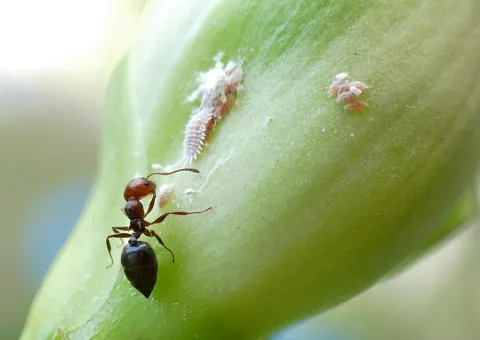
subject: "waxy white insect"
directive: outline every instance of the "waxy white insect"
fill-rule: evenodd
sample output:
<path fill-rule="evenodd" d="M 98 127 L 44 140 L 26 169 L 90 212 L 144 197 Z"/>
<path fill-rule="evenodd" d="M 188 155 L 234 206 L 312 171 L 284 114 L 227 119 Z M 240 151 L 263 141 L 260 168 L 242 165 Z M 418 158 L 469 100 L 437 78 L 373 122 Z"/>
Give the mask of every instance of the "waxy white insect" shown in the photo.
<path fill-rule="evenodd" d="M 215 65 L 214 67 L 205 72 L 200 72 L 197 77 L 198 86 L 186 100 L 192 102 L 200 98 L 200 106 L 194 110 L 189 122 L 186 124 L 183 146 L 183 159 L 184 163 L 191 163 L 203 149 L 208 139 L 211 132 L 215 126 L 225 115 L 229 113 L 234 104 L 235 95 L 242 87 L 241 83 L 243 76 L 242 61 L 237 62 L 229 61 L 226 66 L 221 61 L 224 53 L 220 53 L 214 57 Z"/>
<path fill-rule="evenodd" d="M 159 187 L 159 195 L 158 193 L 159 199 L 159 204 L 160 208 L 164 208 L 170 200 L 174 192 L 174 188 L 173 184 L 164 184 Z"/>
<path fill-rule="evenodd" d="M 183 156 L 184 162 L 191 163 L 203 149 L 209 130 L 211 130 L 211 126 L 213 119 L 213 113 L 210 111 L 203 110 L 193 115 L 187 124 L 185 128 L 185 135 L 183 143 L 184 151 Z"/>

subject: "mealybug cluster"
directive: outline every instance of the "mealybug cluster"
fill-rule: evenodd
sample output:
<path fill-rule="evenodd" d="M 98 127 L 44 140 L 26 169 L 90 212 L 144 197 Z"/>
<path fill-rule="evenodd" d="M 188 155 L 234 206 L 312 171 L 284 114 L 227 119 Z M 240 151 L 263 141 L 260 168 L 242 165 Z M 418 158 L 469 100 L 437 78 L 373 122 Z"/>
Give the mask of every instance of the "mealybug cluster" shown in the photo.
<path fill-rule="evenodd" d="M 337 97 L 337 102 L 344 104 L 344 107 L 349 111 L 357 111 L 363 109 L 367 104 L 359 99 L 359 97 L 364 90 L 368 88 L 368 86 L 362 82 L 358 81 L 349 82 L 347 78 L 348 78 L 348 74 L 344 72 L 336 75 L 335 79 L 330 85 L 328 90 L 329 90 L 330 95 Z"/>

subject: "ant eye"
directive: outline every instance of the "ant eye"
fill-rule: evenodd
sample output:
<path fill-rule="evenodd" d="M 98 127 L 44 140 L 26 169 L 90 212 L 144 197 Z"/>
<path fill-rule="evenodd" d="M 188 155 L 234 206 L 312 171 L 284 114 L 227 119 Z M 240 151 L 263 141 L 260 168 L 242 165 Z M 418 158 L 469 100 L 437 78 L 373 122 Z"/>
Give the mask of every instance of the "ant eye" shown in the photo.
<path fill-rule="evenodd" d="M 144 182 L 144 186 L 148 187 L 150 184 L 150 182 Z"/>

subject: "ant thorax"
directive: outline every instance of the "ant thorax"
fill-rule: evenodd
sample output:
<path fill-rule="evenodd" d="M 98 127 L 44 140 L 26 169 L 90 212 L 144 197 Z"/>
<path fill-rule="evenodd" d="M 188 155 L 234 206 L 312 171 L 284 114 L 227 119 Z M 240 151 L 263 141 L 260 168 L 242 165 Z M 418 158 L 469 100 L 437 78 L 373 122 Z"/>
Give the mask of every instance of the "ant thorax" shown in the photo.
<path fill-rule="evenodd" d="M 144 210 L 143 205 L 140 200 L 135 199 L 131 199 L 126 202 L 126 203 L 124 207 L 124 211 L 126 215 L 130 220 L 134 219 L 143 218 L 144 216 Z"/>
<path fill-rule="evenodd" d="M 141 219 L 134 219 L 130 221 L 129 231 L 130 229 L 136 237 L 137 237 L 138 239 L 145 229 L 145 221 Z"/>

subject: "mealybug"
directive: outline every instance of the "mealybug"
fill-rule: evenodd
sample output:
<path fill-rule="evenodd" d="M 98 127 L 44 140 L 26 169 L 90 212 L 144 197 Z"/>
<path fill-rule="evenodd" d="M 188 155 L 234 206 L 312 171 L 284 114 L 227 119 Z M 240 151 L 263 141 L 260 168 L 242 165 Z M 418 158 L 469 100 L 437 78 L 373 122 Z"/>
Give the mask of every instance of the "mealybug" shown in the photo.
<path fill-rule="evenodd" d="M 159 189 L 159 206 L 160 208 L 164 208 L 166 206 L 170 199 L 173 194 L 174 188 L 172 184 L 163 184 L 165 185 L 161 185 Z"/>
<path fill-rule="evenodd" d="M 237 63 L 230 60 L 226 66 L 220 61 L 223 55 L 221 52 L 214 59 L 216 62 L 215 67 L 205 72 L 199 73 L 197 78 L 198 86 L 196 90 L 186 99 L 191 102 L 201 97 L 200 106 L 193 113 L 185 129 L 183 159 L 185 163 L 191 163 L 202 150 L 211 132 L 215 126 L 233 107 L 236 93 L 241 89 L 241 83 L 243 76 L 243 71 L 241 67 L 241 62 Z"/>

